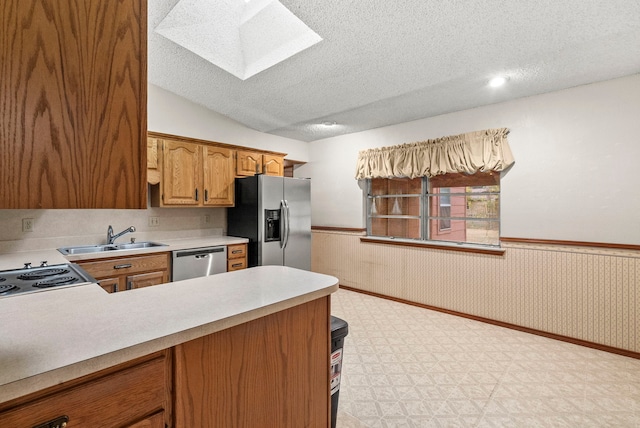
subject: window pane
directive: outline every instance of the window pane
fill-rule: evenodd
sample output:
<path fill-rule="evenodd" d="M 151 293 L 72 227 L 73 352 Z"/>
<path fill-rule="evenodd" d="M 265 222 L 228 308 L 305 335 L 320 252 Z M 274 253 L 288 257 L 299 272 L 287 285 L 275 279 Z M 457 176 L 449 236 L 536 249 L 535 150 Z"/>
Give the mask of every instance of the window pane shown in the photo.
<path fill-rule="evenodd" d="M 474 220 L 466 222 L 467 238 L 467 242 L 479 244 L 499 245 L 499 222 L 495 221 L 481 221 Z"/>
<path fill-rule="evenodd" d="M 391 237 L 413 239 L 421 239 L 420 223 L 420 219 L 406 219 L 384 218 L 371 218 L 371 230 L 370 235 L 377 236 Z"/>
<path fill-rule="evenodd" d="M 467 213 L 466 217 L 481 218 L 486 218 L 499 219 L 499 195 L 489 195 L 477 193 L 471 193 L 467 199 Z"/>
<path fill-rule="evenodd" d="M 463 242 L 490 245 L 499 245 L 499 222 L 495 221 L 475 220 L 450 220 L 450 229 L 441 229 L 439 225 L 442 220 L 436 219 L 429 219 L 429 226 L 431 233 L 431 240 L 435 240 L 453 242 Z"/>
<path fill-rule="evenodd" d="M 374 197 L 371 201 L 370 215 L 403 215 L 420 216 L 420 196 L 413 196 L 411 197 Z"/>
<path fill-rule="evenodd" d="M 369 192 L 367 196 L 368 220 L 368 234 L 372 236 L 391 237 L 432 241 L 442 241 L 491 245 L 499 245 L 499 217 L 500 213 L 499 198 L 500 188 L 499 184 L 500 174 L 492 173 L 460 174 L 447 174 L 427 179 L 423 178 L 410 179 L 406 178 L 369 179 Z M 422 190 L 423 183 L 428 189 Z"/>
<path fill-rule="evenodd" d="M 371 179 L 371 195 L 377 196 L 380 195 L 396 195 L 417 194 L 421 194 L 421 178 L 407 179 L 409 178 L 394 178 L 384 179 L 378 178 L 376 179 Z"/>

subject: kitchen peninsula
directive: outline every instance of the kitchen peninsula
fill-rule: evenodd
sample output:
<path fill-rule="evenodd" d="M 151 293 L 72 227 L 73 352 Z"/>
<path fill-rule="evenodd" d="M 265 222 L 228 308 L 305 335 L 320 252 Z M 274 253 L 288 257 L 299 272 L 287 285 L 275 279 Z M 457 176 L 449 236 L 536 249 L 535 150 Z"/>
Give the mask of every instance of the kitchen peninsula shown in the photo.
<path fill-rule="evenodd" d="M 280 266 L 265 266 L 110 294 L 95 284 L 67 288 L 0 299 L 0 368 L 0 421 L 11 426 L 35 426 L 68 417 L 68 427 L 89 426 L 172 427 L 243 426 L 293 426 L 328 427 L 329 413 L 330 294 L 338 289 L 337 278 Z"/>

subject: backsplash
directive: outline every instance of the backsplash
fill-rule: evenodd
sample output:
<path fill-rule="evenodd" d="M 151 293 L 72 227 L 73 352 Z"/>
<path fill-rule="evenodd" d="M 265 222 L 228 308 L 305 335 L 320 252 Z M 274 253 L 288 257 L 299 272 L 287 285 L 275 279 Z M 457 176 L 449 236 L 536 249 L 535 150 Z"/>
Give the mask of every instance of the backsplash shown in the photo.
<path fill-rule="evenodd" d="M 56 248 L 63 246 L 105 243 L 108 226 L 112 224 L 115 234 L 131 226 L 135 226 L 136 232 L 127 234 L 117 240 L 126 243 L 133 237 L 138 241 L 161 241 L 165 239 L 174 239 L 215 235 L 223 235 L 226 230 L 226 208 L 150 208 L 143 210 L 89 209 L 31 210 L 0 210 L 0 253 Z M 23 232 L 23 219 L 33 219 L 33 232 Z M 149 226 L 151 217 L 157 217 L 158 226 Z"/>

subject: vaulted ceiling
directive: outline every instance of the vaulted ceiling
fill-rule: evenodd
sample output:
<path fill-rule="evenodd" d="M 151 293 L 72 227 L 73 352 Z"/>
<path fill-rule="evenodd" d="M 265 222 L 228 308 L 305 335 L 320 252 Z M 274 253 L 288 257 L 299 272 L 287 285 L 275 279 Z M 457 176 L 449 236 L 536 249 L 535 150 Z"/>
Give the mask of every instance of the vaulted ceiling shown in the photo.
<path fill-rule="evenodd" d="M 640 0 L 401 0 L 280 0 L 283 5 L 322 38 L 320 42 L 243 81 L 155 31 L 180 0 L 149 0 L 149 82 L 260 131 L 304 141 L 309 141 L 413 120 L 619 77 L 640 72 Z M 496 75 L 508 76 L 508 82 L 500 88 L 491 88 L 487 82 Z M 208 0 L 214 8 L 216 3 L 247 0 Z M 270 0 L 249 0 L 266 3 Z"/>

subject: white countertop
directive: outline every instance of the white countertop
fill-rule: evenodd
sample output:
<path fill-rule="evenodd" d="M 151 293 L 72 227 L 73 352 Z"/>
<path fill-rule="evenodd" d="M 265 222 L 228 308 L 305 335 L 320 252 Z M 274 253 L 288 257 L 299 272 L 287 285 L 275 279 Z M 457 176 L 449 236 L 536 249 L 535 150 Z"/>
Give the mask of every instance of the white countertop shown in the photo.
<path fill-rule="evenodd" d="M 26 262 L 30 262 L 34 266 L 39 266 L 41 261 L 47 261 L 49 265 L 60 264 L 85 260 L 112 257 L 128 256 L 187 249 L 224 245 L 232 245 L 236 244 L 247 243 L 249 239 L 226 236 L 219 236 L 215 236 L 154 241 L 168 245 L 163 246 L 128 250 L 108 251 L 97 253 L 78 254 L 65 256 L 55 249 L 49 249 L 34 251 L 25 251 L 0 254 L 0 270 L 5 270 L 22 268 Z"/>
<path fill-rule="evenodd" d="M 210 276 L 109 294 L 96 284 L 50 290 L 46 292 L 20 295 L 0 300 L 0 403 L 145 355 L 331 294 L 338 289 L 338 280 L 334 277 L 281 266 L 264 266 Z"/>

